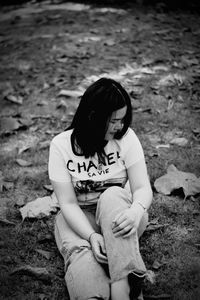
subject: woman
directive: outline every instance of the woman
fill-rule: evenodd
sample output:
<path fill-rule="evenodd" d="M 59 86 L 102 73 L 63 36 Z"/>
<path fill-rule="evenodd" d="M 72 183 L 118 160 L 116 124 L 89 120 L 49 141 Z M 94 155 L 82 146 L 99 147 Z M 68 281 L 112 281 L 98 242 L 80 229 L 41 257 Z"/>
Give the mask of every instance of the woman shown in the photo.
<path fill-rule="evenodd" d="M 116 81 L 106 78 L 101 78 L 90 86 L 83 95 L 70 127 L 65 131 L 57 135 L 51 142 L 49 161 L 49 176 L 60 206 L 60 211 L 56 217 L 55 230 L 55 237 L 58 248 L 64 259 L 66 272 L 65 279 L 71 300 L 76 299 L 109 299 L 116 300 L 137 299 L 141 291 L 139 284 L 145 275 L 146 269 L 139 251 L 138 239 L 144 231 L 147 224 L 147 212 L 152 200 L 152 192 L 149 181 L 142 147 L 134 131 L 130 128 L 132 115 L 132 111 L 130 97 L 122 86 Z M 126 187 L 127 182 L 130 187 L 129 191 Z"/>

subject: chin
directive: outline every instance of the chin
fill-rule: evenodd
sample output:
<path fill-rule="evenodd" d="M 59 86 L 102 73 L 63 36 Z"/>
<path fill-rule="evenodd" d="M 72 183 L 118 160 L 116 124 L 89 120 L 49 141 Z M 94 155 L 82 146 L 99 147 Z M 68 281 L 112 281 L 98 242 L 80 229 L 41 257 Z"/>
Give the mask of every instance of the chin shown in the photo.
<path fill-rule="evenodd" d="M 114 139 L 114 135 L 107 135 L 105 138 L 106 141 L 109 141 Z"/>

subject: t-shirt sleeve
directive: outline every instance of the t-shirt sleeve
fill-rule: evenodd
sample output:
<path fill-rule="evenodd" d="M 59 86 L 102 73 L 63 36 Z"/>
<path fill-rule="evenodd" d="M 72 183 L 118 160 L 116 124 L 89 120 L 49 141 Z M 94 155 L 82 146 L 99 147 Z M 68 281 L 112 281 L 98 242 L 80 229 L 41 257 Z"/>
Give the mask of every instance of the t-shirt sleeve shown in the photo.
<path fill-rule="evenodd" d="M 128 168 L 139 161 L 143 159 L 144 161 L 144 152 L 141 144 L 137 136 L 134 131 L 130 128 L 129 129 L 126 135 L 124 136 L 123 141 L 123 146 L 124 150 L 123 153 L 123 157 L 126 168 Z"/>
<path fill-rule="evenodd" d="M 71 177 L 68 170 L 67 169 L 65 161 L 62 153 L 59 148 L 55 145 L 53 141 L 52 141 L 50 145 L 49 156 L 48 171 L 50 180 L 51 180 L 59 182 L 71 182 Z"/>

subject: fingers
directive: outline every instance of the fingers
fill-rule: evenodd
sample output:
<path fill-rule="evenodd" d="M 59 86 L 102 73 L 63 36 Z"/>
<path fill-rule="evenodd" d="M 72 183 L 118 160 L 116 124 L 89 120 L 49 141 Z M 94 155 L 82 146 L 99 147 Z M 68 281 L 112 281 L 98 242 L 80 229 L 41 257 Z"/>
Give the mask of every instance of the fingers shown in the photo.
<path fill-rule="evenodd" d="M 127 238 L 136 232 L 136 228 L 132 228 L 129 232 L 123 235 L 123 238 Z"/>
<path fill-rule="evenodd" d="M 107 263 L 107 256 L 101 252 L 101 248 L 100 243 L 94 250 L 94 254 L 96 259 L 97 259 L 98 262 L 103 263 Z"/>
<path fill-rule="evenodd" d="M 100 241 L 100 246 L 103 253 L 106 254 L 106 250 L 104 241 L 102 241 L 104 240 Z"/>
<path fill-rule="evenodd" d="M 99 263 L 105 263 L 103 264 L 107 263 L 107 259 L 105 246 L 104 241 L 101 235 L 97 235 L 96 238 L 94 236 L 93 239 L 92 238 L 91 242 L 93 253 L 96 259 Z"/>
<path fill-rule="evenodd" d="M 132 230 L 132 226 L 130 225 L 127 226 L 116 232 L 114 234 L 115 237 L 123 236 L 123 238 L 125 234 L 126 235 Z"/>
<path fill-rule="evenodd" d="M 117 214 L 113 220 L 112 224 L 113 222 L 113 226 L 115 226 L 115 224 L 119 224 L 123 221 L 125 220 L 125 216 L 124 216 L 123 212 L 121 212 Z"/>
<path fill-rule="evenodd" d="M 106 256 L 101 254 L 102 253 L 96 253 L 95 256 L 96 260 L 100 263 L 107 264 L 108 262 L 107 257 Z"/>
<path fill-rule="evenodd" d="M 115 224 L 112 228 L 112 230 L 114 234 L 121 231 L 126 227 L 130 225 L 129 224 L 127 220 L 124 220 L 126 221 L 122 221 L 121 223 L 115 223 Z"/>

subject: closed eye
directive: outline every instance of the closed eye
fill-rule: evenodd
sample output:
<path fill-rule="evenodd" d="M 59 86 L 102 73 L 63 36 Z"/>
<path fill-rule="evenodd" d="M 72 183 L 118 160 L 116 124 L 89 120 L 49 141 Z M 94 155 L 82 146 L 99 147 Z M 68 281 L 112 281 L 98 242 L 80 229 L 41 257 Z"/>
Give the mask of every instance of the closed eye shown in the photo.
<path fill-rule="evenodd" d="M 118 119 L 110 120 L 111 125 L 112 124 L 115 124 L 119 122 L 124 123 L 124 118 L 122 119 Z"/>

